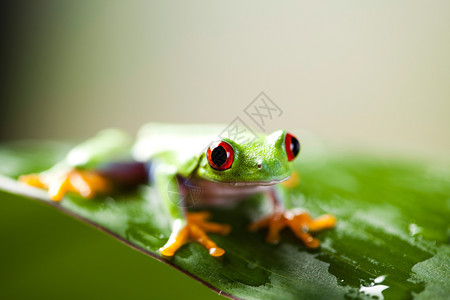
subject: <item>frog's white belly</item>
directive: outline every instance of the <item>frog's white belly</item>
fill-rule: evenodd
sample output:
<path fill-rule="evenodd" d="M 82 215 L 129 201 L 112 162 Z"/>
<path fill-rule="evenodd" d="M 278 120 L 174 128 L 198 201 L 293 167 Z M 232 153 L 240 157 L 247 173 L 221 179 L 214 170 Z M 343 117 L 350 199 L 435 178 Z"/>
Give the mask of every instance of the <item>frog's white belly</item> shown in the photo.
<path fill-rule="evenodd" d="M 188 206 L 214 206 L 218 205 L 222 206 L 233 205 L 242 200 L 252 195 L 266 192 L 272 187 L 267 185 L 235 185 L 231 183 L 223 183 L 200 179 L 193 179 L 185 180 L 181 179 L 180 182 L 184 187 L 184 194 Z"/>

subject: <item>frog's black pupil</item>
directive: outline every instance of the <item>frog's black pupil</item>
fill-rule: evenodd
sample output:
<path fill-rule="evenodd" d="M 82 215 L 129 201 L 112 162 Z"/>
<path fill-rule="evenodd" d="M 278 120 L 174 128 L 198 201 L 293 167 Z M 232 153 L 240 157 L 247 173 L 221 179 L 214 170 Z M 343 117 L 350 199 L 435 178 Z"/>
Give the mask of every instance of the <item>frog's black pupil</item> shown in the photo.
<path fill-rule="evenodd" d="M 300 146 L 299 142 L 295 137 L 291 137 L 291 149 L 294 157 L 296 157 L 298 154 L 300 150 Z"/>
<path fill-rule="evenodd" d="M 211 159 L 214 164 L 218 167 L 219 167 L 225 163 L 227 159 L 227 155 L 226 151 L 223 146 L 218 146 L 212 151 L 211 155 Z"/>

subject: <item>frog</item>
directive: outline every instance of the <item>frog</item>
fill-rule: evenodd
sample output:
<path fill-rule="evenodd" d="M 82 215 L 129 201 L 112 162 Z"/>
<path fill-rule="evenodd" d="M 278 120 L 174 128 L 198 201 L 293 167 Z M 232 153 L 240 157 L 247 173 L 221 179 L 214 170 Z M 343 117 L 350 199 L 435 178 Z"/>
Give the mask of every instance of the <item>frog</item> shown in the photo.
<path fill-rule="evenodd" d="M 314 218 L 304 209 L 292 207 L 288 190 L 299 183 L 299 175 L 294 170 L 293 164 L 300 152 L 300 142 L 294 135 L 285 130 L 278 130 L 269 134 L 257 133 L 243 139 L 223 134 L 223 124 L 172 124 L 152 122 L 142 126 L 134 140 L 130 135 L 119 129 L 106 129 L 71 149 L 64 159 L 49 169 L 38 173 L 22 175 L 19 179 L 21 183 L 48 190 L 48 197 L 54 201 L 61 201 L 67 193 L 76 193 L 87 199 L 100 195 L 109 195 L 127 188 L 134 188 L 143 184 L 152 185 L 158 192 L 158 196 L 170 219 L 171 233 L 164 245 L 159 249 L 161 256 L 171 258 L 184 245 L 191 242 L 196 242 L 204 246 L 212 257 L 219 257 L 225 255 L 225 250 L 216 244 L 210 236 L 212 234 L 228 235 L 232 229 L 230 225 L 211 221 L 211 214 L 207 208 L 213 206 L 230 206 L 255 194 L 263 194 L 270 200 L 272 209 L 270 213 L 250 223 L 247 229 L 253 232 L 267 228 L 266 242 L 276 244 L 280 242 L 280 231 L 287 227 L 309 248 L 314 249 L 320 247 L 320 242 L 312 233 L 335 227 L 336 219 L 331 213 Z M 192 197 L 192 190 L 200 191 L 196 197 Z"/>

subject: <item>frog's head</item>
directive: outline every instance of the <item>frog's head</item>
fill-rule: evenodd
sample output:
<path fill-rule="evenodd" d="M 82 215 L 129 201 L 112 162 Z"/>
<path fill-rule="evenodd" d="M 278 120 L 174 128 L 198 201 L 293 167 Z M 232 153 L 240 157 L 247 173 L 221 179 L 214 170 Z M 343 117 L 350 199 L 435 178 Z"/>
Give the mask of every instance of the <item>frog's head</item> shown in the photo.
<path fill-rule="evenodd" d="M 300 150 L 300 145 L 298 140 L 292 135 L 283 130 L 279 130 L 267 136 L 263 136 L 246 143 L 240 144 L 227 138 L 212 143 L 205 152 L 201 159 L 197 174 L 202 178 L 207 179 L 212 181 L 232 183 L 238 185 L 270 185 L 278 183 L 287 179 L 290 175 L 292 171 L 292 161 L 298 154 Z"/>

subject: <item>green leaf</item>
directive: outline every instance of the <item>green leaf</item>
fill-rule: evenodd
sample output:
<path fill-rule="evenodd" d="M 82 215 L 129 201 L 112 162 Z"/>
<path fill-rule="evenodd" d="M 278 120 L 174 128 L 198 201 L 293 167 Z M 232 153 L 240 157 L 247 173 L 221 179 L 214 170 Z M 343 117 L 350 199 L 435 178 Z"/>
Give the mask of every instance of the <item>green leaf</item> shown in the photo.
<path fill-rule="evenodd" d="M 450 200 L 450 178 L 448 166 L 430 166 L 368 156 L 349 154 L 331 154 L 311 148 L 309 152 L 303 153 L 296 167 L 301 175 L 301 184 L 291 192 L 294 206 L 307 208 L 314 217 L 324 213 L 336 214 L 339 223 L 335 229 L 317 234 L 323 245 L 320 250 L 309 251 L 289 231 L 283 232 L 281 244 L 271 245 L 264 243 L 265 232 L 250 233 L 245 230 L 247 224 L 268 212 L 269 207 L 262 197 L 254 196 L 235 207 L 212 210 L 214 221 L 232 224 L 234 230 L 227 236 L 210 235 L 227 253 L 220 259 L 211 258 L 203 247 L 194 243 L 187 244 L 170 260 L 161 258 L 157 251 L 166 241 L 170 233 L 168 219 L 158 201 L 158 197 L 154 188 L 143 186 L 131 193 L 86 200 L 74 195 L 68 195 L 60 204 L 47 200 L 45 191 L 21 185 L 12 179 L 20 175 L 45 170 L 61 159 L 69 148 L 69 143 L 11 143 L 0 148 L 0 188 L 10 193 L 36 199 L 99 228 L 125 242 L 132 247 L 183 271 L 226 296 L 250 299 L 326 299 L 367 298 L 378 293 L 388 299 L 444 299 L 450 295 L 450 251 L 449 240 Z M 0 193 L 0 199 L 11 199 Z"/>

